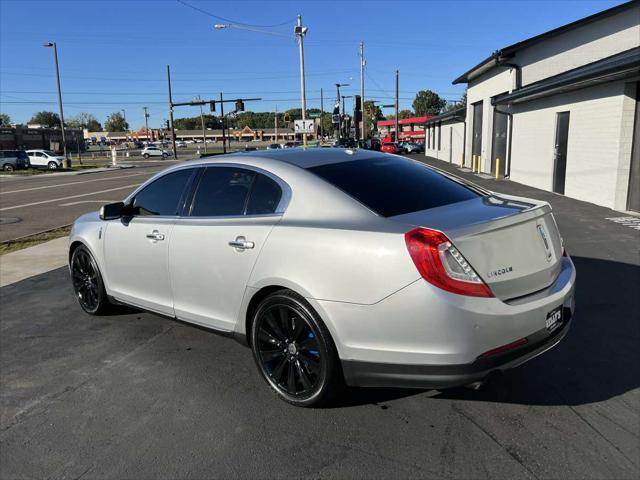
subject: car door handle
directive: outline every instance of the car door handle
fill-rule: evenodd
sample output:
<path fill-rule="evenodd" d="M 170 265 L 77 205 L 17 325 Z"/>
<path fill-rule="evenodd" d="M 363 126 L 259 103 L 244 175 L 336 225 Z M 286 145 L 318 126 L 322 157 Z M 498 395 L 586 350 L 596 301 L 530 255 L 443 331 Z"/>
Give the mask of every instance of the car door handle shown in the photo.
<path fill-rule="evenodd" d="M 239 236 L 233 241 L 228 242 L 229 246 L 233 247 L 234 248 L 243 250 L 246 249 L 253 249 L 255 246 L 254 242 L 248 241 L 244 238 L 246 237 Z"/>
<path fill-rule="evenodd" d="M 156 230 L 153 230 L 151 233 L 146 235 L 146 238 L 156 241 L 161 241 L 165 239 L 165 235 L 160 233 Z"/>

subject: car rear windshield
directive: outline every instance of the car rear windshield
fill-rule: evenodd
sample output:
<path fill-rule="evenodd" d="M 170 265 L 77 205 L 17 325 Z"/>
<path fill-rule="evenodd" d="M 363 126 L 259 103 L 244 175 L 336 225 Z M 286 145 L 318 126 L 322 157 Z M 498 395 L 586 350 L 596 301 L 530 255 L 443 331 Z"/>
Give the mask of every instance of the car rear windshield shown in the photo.
<path fill-rule="evenodd" d="M 432 170 L 417 162 L 401 158 L 391 157 L 389 158 L 370 158 L 322 165 L 309 168 L 309 170 L 348 194 L 381 216 L 389 217 L 456 203 L 480 197 L 480 195 L 471 189 Z"/>

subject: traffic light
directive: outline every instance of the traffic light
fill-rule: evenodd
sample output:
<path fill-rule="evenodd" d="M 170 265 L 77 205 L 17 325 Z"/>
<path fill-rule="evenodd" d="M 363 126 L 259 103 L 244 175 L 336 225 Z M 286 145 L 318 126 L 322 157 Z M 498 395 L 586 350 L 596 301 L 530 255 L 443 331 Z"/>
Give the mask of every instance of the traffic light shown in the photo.
<path fill-rule="evenodd" d="M 355 105 L 354 110 L 356 111 L 360 111 L 362 110 L 362 106 L 361 97 L 360 95 L 355 95 Z"/>
<path fill-rule="evenodd" d="M 242 100 L 241 99 L 237 99 L 235 103 L 235 108 L 237 112 L 241 112 L 244 111 L 244 104 Z"/>
<path fill-rule="evenodd" d="M 210 108 L 210 112 L 214 112 L 216 111 L 215 106 L 215 101 L 211 101 L 209 102 Z"/>
<path fill-rule="evenodd" d="M 283 118 L 285 122 L 289 122 L 290 120 L 290 116 L 288 112 L 285 112 L 284 116 Z"/>
<path fill-rule="evenodd" d="M 166 120 L 166 128 L 167 130 L 170 129 L 170 124 L 169 120 Z"/>

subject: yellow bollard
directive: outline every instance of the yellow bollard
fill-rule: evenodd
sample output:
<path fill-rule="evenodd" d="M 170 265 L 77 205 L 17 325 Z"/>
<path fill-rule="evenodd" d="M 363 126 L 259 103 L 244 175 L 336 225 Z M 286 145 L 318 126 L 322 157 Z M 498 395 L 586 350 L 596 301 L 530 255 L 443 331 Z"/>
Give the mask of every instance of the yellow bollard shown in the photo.
<path fill-rule="evenodd" d="M 472 155 L 472 162 L 471 167 L 472 173 L 475 172 L 476 164 L 476 156 L 474 155 Z"/>
<path fill-rule="evenodd" d="M 495 179 L 497 180 L 499 179 L 500 163 L 500 159 L 498 158 L 496 158 L 496 166 Z"/>

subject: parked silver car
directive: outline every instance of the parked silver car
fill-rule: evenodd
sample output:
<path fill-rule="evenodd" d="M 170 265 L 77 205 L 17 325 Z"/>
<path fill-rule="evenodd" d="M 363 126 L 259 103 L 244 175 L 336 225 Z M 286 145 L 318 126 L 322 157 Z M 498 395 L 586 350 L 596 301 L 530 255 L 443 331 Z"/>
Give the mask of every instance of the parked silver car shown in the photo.
<path fill-rule="evenodd" d="M 78 218 L 71 231 L 69 257 L 74 290 L 84 311 L 99 315 L 117 301 L 228 333 L 251 347 L 260 374 L 283 400 L 299 406 L 319 405 L 331 398 L 343 385 L 441 388 L 483 381 L 490 373 L 515 367 L 556 345 L 566 335 L 574 308 L 575 269 L 565 250 L 549 205 L 545 202 L 493 193 L 403 157 L 362 150 L 318 149 L 288 149 L 238 153 L 174 166 L 156 175 L 122 201 Z"/>

